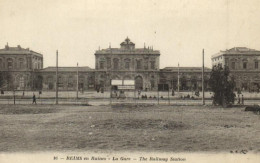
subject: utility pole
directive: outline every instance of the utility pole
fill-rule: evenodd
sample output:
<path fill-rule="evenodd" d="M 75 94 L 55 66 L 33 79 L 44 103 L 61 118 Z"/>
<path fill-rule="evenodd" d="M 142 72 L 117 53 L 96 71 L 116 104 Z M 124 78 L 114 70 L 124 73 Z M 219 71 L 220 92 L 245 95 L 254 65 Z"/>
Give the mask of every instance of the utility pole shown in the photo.
<path fill-rule="evenodd" d="M 202 59 L 202 105 L 205 105 L 205 100 L 204 97 L 205 99 L 204 88 L 204 50 L 203 48 Z"/>
<path fill-rule="evenodd" d="M 180 90 L 179 88 L 180 84 L 180 76 L 179 63 L 178 64 L 178 94 Z"/>
<path fill-rule="evenodd" d="M 78 95 L 79 81 L 79 73 L 78 62 L 77 65 L 77 82 L 76 95 L 77 101 L 78 99 Z"/>
<path fill-rule="evenodd" d="M 58 49 L 56 52 L 56 106 L 58 103 L 58 82 L 59 84 L 58 77 Z"/>

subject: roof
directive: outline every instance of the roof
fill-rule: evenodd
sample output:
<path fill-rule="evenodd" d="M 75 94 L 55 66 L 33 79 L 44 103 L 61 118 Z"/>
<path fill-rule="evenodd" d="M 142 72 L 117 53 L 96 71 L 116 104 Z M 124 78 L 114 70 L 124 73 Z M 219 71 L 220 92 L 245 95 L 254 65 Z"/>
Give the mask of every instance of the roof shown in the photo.
<path fill-rule="evenodd" d="M 58 71 L 61 72 L 77 72 L 77 67 L 58 67 Z M 39 71 L 44 72 L 56 72 L 56 67 L 47 67 L 45 68 Z M 85 66 L 83 67 L 78 67 L 78 69 L 80 72 L 89 71 L 93 71 L 93 69 L 89 68 L 91 67 Z"/>
<path fill-rule="evenodd" d="M 162 69 L 159 71 L 168 72 L 178 72 L 178 68 L 180 72 L 202 72 L 202 67 L 166 67 Z M 211 69 L 206 67 L 204 69 L 205 72 L 210 71 L 211 71 Z"/>
<path fill-rule="evenodd" d="M 42 54 L 36 52 L 31 50 L 28 48 L 24 49 L 26 48 L 22 48 L 19 44 L 17 47 L 10 47 L 7 45 L 4 47 L 6 48 L 0 49 L 0 54 L 11 54 L 9 55 L 14 54 L 19 54 L 17 55 L 22 54 L 20 55 L 28 54 L 32 54 L 42 57 Z"/>
<path fill-rule="evenodd" d="M 225 52 L 243 52 L 256 51 L 255 49 L 251 49 L 246 47 L 236 47 L 232 48 L 228 50 L 224 51 Z"/>
<path fill-rule="evenodd" d="M 245 47 L 233 47 L 233 48 L 222 51 L 221 51 L 218 53 L 214 55 L 212 55 L 212 58 L 222 55 L 239 55 L 237 54 L 242 55 L 256 55 L 254 54 L 260 55 L 260 51 L 258 50 L 252 49 Z"/>
<path fill-rule="evenodd" d="M 113 48 L 108 48 L 106 49 L 98 50 L 94 53 L 97 54 L 149 54 L 147 55 L 151 54 L 160 55 L 160 51 L 159 50 L 155 50 L 146 48 L 141 48 L 129 49 Z"/>
<path fill-rule="evenodd" d="M 142 54 L 149 55 L 160 55 L 160 51 L 158 50 L 153 50 L 153 48 L 149 47 L 150 48 L 143 47 L 145 48 L 135 48 L 135 44 L 133 42 L 132 43 L 128 37 L 120 44 L 121 46 L 121 48 L 112 48 L 110 47 L 105 49 L 97 50 L 95 53 L 95 55 L 104 54 L 116 54 L 121 55 L 119 54 L 126 55 L 130 54 L 133 55 L 138 55 Z"/>

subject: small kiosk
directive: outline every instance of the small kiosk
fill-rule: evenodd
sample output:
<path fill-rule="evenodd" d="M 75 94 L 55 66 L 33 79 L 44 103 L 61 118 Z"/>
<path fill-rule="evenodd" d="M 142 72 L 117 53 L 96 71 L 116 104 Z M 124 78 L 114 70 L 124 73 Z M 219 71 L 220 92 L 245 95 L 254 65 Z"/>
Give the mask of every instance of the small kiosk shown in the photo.
<path fill-rule="evenodd" d="M 133 80 L 111 80 L 111 84 L 110 101 L 110 105 L 112 101 L 112 99 L 128 99 L 132 96 L 127 96 L 126 92 L 133 92 L 134 94 L 134 99 L 135 97 L 135 81 Z"/>

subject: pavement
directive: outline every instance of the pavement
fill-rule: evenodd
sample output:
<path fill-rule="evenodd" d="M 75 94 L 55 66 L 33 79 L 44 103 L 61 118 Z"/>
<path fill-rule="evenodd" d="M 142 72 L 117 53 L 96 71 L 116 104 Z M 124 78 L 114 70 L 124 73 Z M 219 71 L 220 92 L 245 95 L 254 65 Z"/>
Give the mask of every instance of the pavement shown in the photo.
<path fill-rule="evenodd" d="M 147 104 L 174 105 L 202 105 L 201 95 L 198 97 L 194 95 L 194 92 L 179 92 L 181 93 L 176 92 L 174 96 L 172 96 L 166 92 L 159 92 L 159 104 L 158 101 L 158 92 L 142 92 L 139 96 L 138 100 L 138 92 L 125 92 L 126 97 L 129 97 L 125 99 L 118 99 L 114 98 L 110 99 L 110 92 L 98 93 L 94 91 L 83 92 L 79 92 L 77 100 L 76 97 L 76 92 L 72 91 L 67 91 L 65 92 L 59 92 L 59 104 L 88 105 L 92 105 L 96 106 L 113 104 L 126 103 L 143 104 Z M 23 93 L 23 91 L 16 91 L 15 93 L 10 91 L 5 91 L 5 95 L 0 95 L 0 104 L 32 104 L 32 95 L 35 94 L 37 99 L 37 104 L 56 104 L 55 96 L 57 92 L 51 92 L 43 91 L 41 95 L 37 92 L 27 91 Z M 249 105 L 260 104 L 260 93 L 251 93 L 243 92 L 244 98 L 244 105 Z M 210 92 L 205 92 L 205 105 L 211 105 L 212 103 L 211 97 L 212 93 Z M 180 96 L 186 96 L 188 95 L 193 96 L 195 99 L 181 99 Z M 141 95 L 146 95 L 149 99 L 141 99 Z M 15 101 L 13 100 L 15 96 Z M 238 102 L 236 100 L 235 104 Z"/>
<path fill-rule="evenodd" d="M 71 105 L 90 105 L 97 106 L 115 104 L 127 104 L 125 103 L 134 104 L 140 104 L 169 105 L 201 105 L 203 101 L 199 100 L 172 100 L 160 99 L 158 104 L 158 99 L 149 99 L 145 100 L 141 99 L 129 99 L 129 98 L 124 100 L 120 99 L 77 99 L 59 99 L 58 104 Z M 0 104 L 8 104 L 13 105 L 14 103 L 19 105 L 20 104 L 26 104 L 24 105 L 32 104 L 32 100 L 30 99 L 15 99 L 15 103 L 13 99 L 0 99 Z M 56 104 L 56 100 L 54 99 L 37 99 L 37 104 L 39 105 L 52 104 Z M 246 100 L 245 102 L 244 100 L 244 105 L 251 105 L 260 104 L 260 100 Z M 205 100 L 205 105 L 212 105 L 212 100 Z"/>

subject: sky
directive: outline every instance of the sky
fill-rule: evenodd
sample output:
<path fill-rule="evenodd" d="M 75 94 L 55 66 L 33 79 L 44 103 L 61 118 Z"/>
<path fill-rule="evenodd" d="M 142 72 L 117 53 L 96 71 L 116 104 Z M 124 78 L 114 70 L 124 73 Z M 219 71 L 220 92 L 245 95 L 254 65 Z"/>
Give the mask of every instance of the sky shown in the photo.
<path fill-rule="evenodd" d="M 259 8 L 260 4 L 260 0 L 251 0 L 249 1 L 241 0 L 137 0 L 33 0 L 0 0 L 0 48 L 4 48 L 7 43 L 11 46 L 21 45 L 21 47 L 31 49 L 44 55 L 44 67 L 51 66 L 55 66 L 56 49 L 59 51 L 59 66 L 76 66 L 77 62 L 82 66 L 95 67 L 95 59 L 94 52 L 100 48 L 108 48 L 110 42 L 112 48 L 119 48 L 121 43 L 127 36 L 135 43 L 137 48 L 142 48 L 146 43 L 146 46 L 153 46 L 153 50 L 160 50 L 161 54 L 160 61 L 160 68 L 169 67 L 176 67 L 178 63 L 182 66 L 202 66 L 202 49 L 205 49 L 205 67 L 211 67 L 211 56 L 217 53 L 221 50 L 225 50 L 234 47 L 245 47 L 260 50 L 260 12 Z"/>

